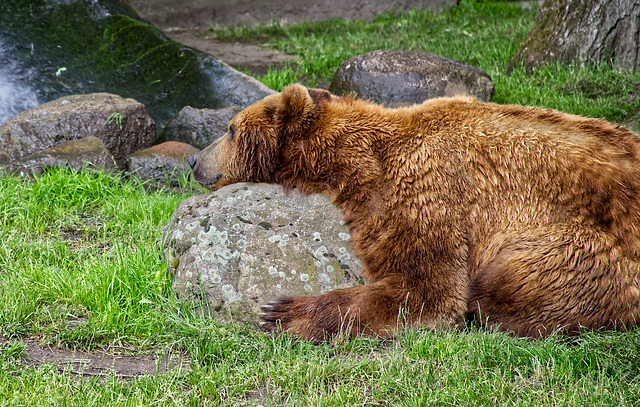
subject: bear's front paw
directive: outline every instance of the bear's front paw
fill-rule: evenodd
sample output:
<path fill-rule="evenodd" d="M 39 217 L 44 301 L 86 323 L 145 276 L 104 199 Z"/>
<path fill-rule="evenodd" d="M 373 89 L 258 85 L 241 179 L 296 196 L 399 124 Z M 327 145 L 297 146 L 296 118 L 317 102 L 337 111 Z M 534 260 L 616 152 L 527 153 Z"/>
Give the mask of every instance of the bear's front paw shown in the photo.
<path fill-rule="evenodd" d="M 268 332 L 274 332 L 285 331 L 311 341 L 323 341 L 337 332 L 336 325 L 333 320 L 336 318 L 322 303 L 318 303 L 317 297 L 290 297 L 276 300 L 268 303 L 261 307 L 262 329 Z"/>
<path fill-rule="evenodd" d="M 262 320 L 260 325 L 263 330 L 268 332 L 285 331 L 290 328 L 289 327 L 292 317 L 290 313 L 295 300 L 289 297 L 287 298 L 283 298 L 273 301 L 261 306 L 261 312 L 259 315 Z"/>

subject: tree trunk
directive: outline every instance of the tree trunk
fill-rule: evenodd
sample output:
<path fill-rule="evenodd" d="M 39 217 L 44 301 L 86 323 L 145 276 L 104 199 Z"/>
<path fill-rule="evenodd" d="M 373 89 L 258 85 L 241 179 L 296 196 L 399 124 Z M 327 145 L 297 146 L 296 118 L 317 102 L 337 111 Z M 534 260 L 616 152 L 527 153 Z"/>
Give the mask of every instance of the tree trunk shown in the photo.
<path fill-rule="evenodd" d="M 640 69 L 640 0 L 545 0 L 541 7 L 533 28 L 510 63 L 511 67 L 522 62 L 529 67 L 545 62 L 556 61 L 567 63 L 575 62 L 581 65 L 603 61 L 626 69 Z"/>

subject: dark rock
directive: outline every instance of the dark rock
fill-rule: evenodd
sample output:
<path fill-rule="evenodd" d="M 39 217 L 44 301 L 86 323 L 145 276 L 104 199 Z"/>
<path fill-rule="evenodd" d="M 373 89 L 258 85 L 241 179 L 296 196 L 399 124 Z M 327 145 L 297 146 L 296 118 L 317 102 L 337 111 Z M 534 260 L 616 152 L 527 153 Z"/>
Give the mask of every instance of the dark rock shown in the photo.
<path fill-rule="evenodd" d="M 145 104 L 160 128 L 183 107 L 188 105 L 200 108 L 220 108 L 235 105 L 245 107 L 274 92 L 258 81 L 238 72 L 215 58 L 171 40 L 159 30 L 140 18 L 125 0 L 70 1 L 66 0 L 13 0 L 0 2 L 0 48 L 4 48 L 2 62 L 11 65 L 17 73 L 13 79 L 16 85 L 34 92 L 40 104 L 66 95 L 99 92 L 107 92 L 134 98 Z M 13 91 L 3 96 L 13 100 L 9 105 L 11 110 L 20 103 L 16 100 Z"/>
<path fill-rule="evenodd" d="M 237 183 L 222 188 L 215 192 L 190 198 L 177 207 L 171 222 L 164 230 L 164 254 L 174 276 L 174 288 L 178 293 L 211 310 L 217 320 L 257 323 L 260 305 L 282 296 L 319 294 L 340 287 L 347 287 L 362 283 L 360 263 L 350 247 L 348 228 L 344 225 L 340 211 L 323 195 L 305 196 L 294 190 L 286 195 L 278 185 Z"/>
<path fill-rule="evenodd" d="M 125 99 L 115 95 L 102 93 L 98 94 L 78 95 L 64 97 L 18 114 L 10 120 L 0 125 L 0 163 L 9 163 L 36 152 L 41 151 L 67 141 L 93 136 L 102 140 L 120 168 L 125 168 L 127 158 L 133 152 L 151 146 L 155 140 L 155 127 L 154 122 L 147 113 L 145 106 L 132 99 Z"/>
<path fill-rule="evenodd" d="M 102 170 L 109 171 L 116 168 L 116 164 L 114 159 L 100 139 L 96 137 L 91 136 L 82 139 L 72 140 L 38 152 L 29 155 L 2 168 L 2 171 L 22 175 L 20 176 L 41 175 L 46 169 L 54 167 L 68 167 L 76 171 L 80 171 L 87 168 L 95 170 Z"/>
<path fill-rule="evenodd" d="M 154 181 L 160 184 L 167 184 L 171 186 L 179 186 L 180 180 L 188 178 L 191 170 L 187 162 L 188 157 L 200 151 L 200 150 L 188 144 L 173 141 L 170 141 L 139 151 L 131 155 L 128 160 L 127 167 L 129 173 L 143 180 L 149 180 Z"/>
<path fill-rule="evenodd" d="M 420 103 L 427 99 L 445 96 L 466 95 L 473 96 L 482 101 L 490 101 L 496 90 L 489 75 L 477 68 L 437 55 L 412 51 L 375 51 L 348 59 L 339 66 L 329 90 L 336 95 L 356 94 L 359 98 L 370 100 L 390 106 L 413 104 Z"/>
<path fill-rule="evenodd" d="M 293 24 L 305 21 L 318 21 L 332 18 L 357 19 L 373 19 L 377 14 L 392 10 L 430 9 L 436 11 L 445 6 L 455 6 L 458 0 L 354 0 L 346 2 L 342 0 L 322 0 L 311 2 L 304 0 L 264 0 L 260 1 L 242 0 L 183 0 L 177 8 L 175 0 L 130 0 L 132 5 L 146 18 L 163 28 L 188 27 L 208 27 L 213 24 L 217 26 L 252 25 L 275 23 L 284 24 Z"/>
<path fill-rule="evenodd" d="M 232 107 L 221 109 L 197 109 L 187 106 L 180 111 L 164 128 L 159 137 L 159 141 L 178 141 L 186 143 L 201 149 L 205 148 L 218 138 L 226 133 L 229 123 L 233 117 L 242 110 L 237 107 Z"/>

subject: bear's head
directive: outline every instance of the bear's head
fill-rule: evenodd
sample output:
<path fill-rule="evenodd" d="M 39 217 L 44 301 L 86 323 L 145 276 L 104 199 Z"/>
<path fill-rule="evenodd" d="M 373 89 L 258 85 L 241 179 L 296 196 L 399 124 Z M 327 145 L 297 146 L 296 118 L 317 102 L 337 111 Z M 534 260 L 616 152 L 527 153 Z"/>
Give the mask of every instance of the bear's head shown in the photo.
<path fill-rule="evenodd" d="M 286 87 L 281 93 L 269 96 L 238 113 L 230 123 L 226 134 L 199 153 L 189 158 L 189 163 L 193 170 L 194 179 L 204 187 L 213 190 L 235 182 L 254 182 L 283 183 L 284 171 L 295 171 L 296 164 L 291 162 L 291 152 L 296 144 L 308 137 L 318 127 L 325 106 L 333 97 L 329 92 L 317 89 L 309 89 L 297 84 Z"/>

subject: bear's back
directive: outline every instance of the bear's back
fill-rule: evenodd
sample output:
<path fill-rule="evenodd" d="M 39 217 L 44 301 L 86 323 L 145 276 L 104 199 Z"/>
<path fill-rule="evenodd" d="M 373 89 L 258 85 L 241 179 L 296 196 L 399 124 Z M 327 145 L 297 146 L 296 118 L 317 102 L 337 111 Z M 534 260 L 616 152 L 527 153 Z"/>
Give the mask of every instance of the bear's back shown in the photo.
<path fill-rule="evenodd" d="M 371 144 L 381 167 L 382 184 L 393 184 L 397 194 L 423 201 L 435 185 L 442 184 L 450 193 L 443 198 L 439 191 L 437 199 L 448 199 L 454 207 L 458 199 L 466 200 L 459 207 L 468 212 L 469 222 L 483 222 L 487 234 L 508 227 L 523 227 L 552 223 L 570 224 L 579 223 L 606 230 L 622 242 L 628 254 L 640 257 L 640 138 L 629 130 L 602 120 L 579 117 L 548 109 L 479 102 L 473 98 L 458 97 L 434 99 L 409 108 L 387 109 L 365 102 L 349 101 L 341 108 L 340 119 L 359 131 L 352 132 L 359 138 L 378 137 Z M 428 207 L 418 201 L 417 206 Z"/>
<path fill-rule="evenodd" d="M 486 220 L 498 228 L 517 225 L 552 223 L 578 223 L 605 231 L 614 235 L 622 245 L 626 255 L 640 258 L 640 138 L 627 129 L 602 120 L 579 117 L 548 109 L 486 103 L 464 98 L 453 98 L 423 104 L 424 111 L 417 114 L 427 117 L 434 115 L 445 118 L 435 130 L 431 139 L 458 151 L 466 169 L 468 198 L 473 201 L 477 213 L 492 217 Z"/>

